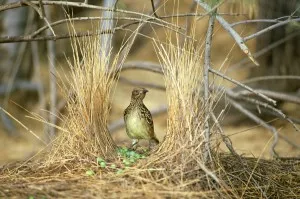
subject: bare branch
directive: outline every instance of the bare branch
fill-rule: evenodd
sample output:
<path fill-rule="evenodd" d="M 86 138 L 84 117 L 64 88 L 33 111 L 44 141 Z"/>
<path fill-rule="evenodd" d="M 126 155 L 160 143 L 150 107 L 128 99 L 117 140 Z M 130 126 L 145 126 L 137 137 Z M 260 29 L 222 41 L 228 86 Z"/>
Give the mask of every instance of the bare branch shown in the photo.
<path fill-rule="evenodd" d="M 269 31 L 279 27 L 287 24 L 293 22 L 299 22 L 300 20 L 300 18 L 296 18 L 298 19 L 289 19 L 278 23 L 270 26 L 257 32 L 246 37 L 244 39 L 245 42 L 252 39 L 257 37 Z"/>
<path fill-rule="evenodd" d="M 282 22 L 283 19 L 287 19 L 291 17 L 292 16 L 282 16 L 284 17 L 280 17 L 275 19 L 259 19 L 249 20 L 239 21 L 231 24 L 231 28 L 232 27 L 239 25 L 247 24 L 252 23 L 277 23 Z"/>
<path fill-rule="evenodd" d="M 260 97 L 268 102 L 273 103 L 271 104 L 276 105 L 276 101 L 259 92 L 258 92 L 255 90 L 244 84 L 240 83 L 240 82 L 233 79 L 215 70 L 211 68 L 208 70 L 213 73 L 233 83 L 251 92 Z"/>
<path fill-rule="evenodd" d="M 57 86 L 56 88 L 57 82 L 56 75 L 54 75 L 56 71 L 56 62 L 55 64 L 56 56 L 56 51 L 55 42 L 48 39 L 47 44 L 47 49 L 48 61 L 49 75 L 50 95 L 50 101 L 49 118 L 49 122 L 51 125 L 48 125 L 48 128 L 47 132 L 48 138 L 47 140 L 49 144 L 55 137 L 56 129 L 53 125 L 55 125 L 56 125 L 57 121 L 56 113 L 57 97 Z M 47 7 L 45 11 L 45 16 L 50 19 L 51 19 L 49 7 Z M 46 32 L 47 36 L 48 35 L 52 34 L 49 28 Z"/>
<path fill-rule="evenodd" d="M 226 31 L 230 32 L 229 33 L 233 38 L 241 49 L 249 58 L 255 65 L 259 65 L 257 61 L 255 60 L 247 46 L 245 44 L 243 39 L 230 25 L 224 18 L 219 15 L 217 15 L 216 18 L 218 21 Z M 205 1 L 199 0 L 195 0 L 198 4 L 208 12 L 212 10 L 209 5 L 204 2 Z"/>
<path fill-rule="evenodd" d="M 232 106 L 242 113 L 255 122 L 260 125 L 267 129 L 273 133 L 273 142 L 271 146 L 271 155 L 274 157 L 278 157 L 278 155 L 275 150 L 275 148 L 278 142 L 278 133 L 276 129 L 272 126 L 268 124 L 264 121 L 243 107 L 242 105 L 230 98 L 228 98 L 228 100 Z"/>
<path fill-rule="evenodd" d="M 218 131 L 219 132 L 224 143 L 230 152 L 234 155 L 238 155 L 234 149 L 232 145 L 232 143 L 230 139 L 229 140 L 228 136 L 226 136 L 219 122 L 218 121 L 218 120 L 213 112 L 210 113 L 212 118 L 214 122 L 217 127 Z"/>
<path fill-rule="evenodd" d="M 290 102 L 298 104 L 300 104 L 300 98 L 296 96 L 284 93 L 278 92 L 267 90 L 257 89 L 255 91 L 265 95 L 273 98 L 279 100 Z M 253 95 L 253 93 L 248 91 L 240 91 L 236 94 L 243 95 Z"/>
<path fill-rule="evenodd" d="M 211 45 L 215 19 L 216 12 L 214 12 L 210 15 L 206 36 L 205 47 L 204 68 L 203 76 L 204 90 L 205 113 L 205 127 L 204 125 L 205 131 L 205 148 L 206 150 L 204 155 L 205 161 L 206 162 L 209 157 L 211 161 L 212 159 L 211 155 L 210 138 L 210 126 L 209 124 L 211 108 L 210 98 L 209 85 L 209 71 L 211 64 Z"/>
<path fill-rule="evenodd" d="M 31 7 L 39 14 L 40 18 L 42 18 L 45 22 L 51 31 L 54 36 L 55 36 L 55 32 L 54 31 L 50 25 L 50 24 L 46 17 L 45 18 L 45 13 L 43 13 L 44 9 L 43 11 L 43 6 L 41 6 L 41 11 L 35 4 L 34 4 L 31 2 L 26 0 L 22 0 L 22 4 L 23 3 Z M 38 4 L 39 3 L 41 5 L 41 0 L 39 0 Z"/>
<path fill-rule="evenodd" d="M 55 40 L 64 39 L 74 37 L 82 37 L 98 35 L 105 34 L 109 34 L 118 30 L 124 30 L 121 28 L 116 28 L 113 30 L 104 30 L 100 32 L 96 33 L 88 32 L 77 32 L 75 35 L 71 33 L 69 33 L 53 36 L 53 35 L 34 37 L 33 39 L 30 35 L 28 36 L 12 36 L 0 37 L 0 43 L 4 43 L 23 42 L 38 41 Z"/>
<path fill-rule="evenodd" d="M 125 14 L 137 15 L 141 17 L 142 18 L 155 20 L 166 26 L 172 27 L 180 30 L 184 29 L 176 25 L 160 19 L 155 17 L 149 16 L 149 15 L 137 12 L 112 8 L 106 8 L 99 6 L 91 5 L 83 3 L 78 2 L 60 1 L 44 1 L 43 4 L 46 5 L 66 6 L 75 7 L 86 8 L 99 10 L 106 11 L 117 12 Z M 15 2 L 17 3 L 12 3 L 4 5 L 0 5 L 0 12 L 5 10 L 12 9 L 24 6 L 28 6 L 28 5 L 21 2 Z M 39 4 L 39 1 L 30 1 L 30 3 L 37 5 Z"/>
<path fill-rule="evenodd" d="M 149 0 L 151 1 L 152 11 L 153 9 L 153 15 L 157 18 L 161 18 L 157 15 L 155 6 L 153 0 Z"/>
<path fill-rule="evenodd" d="M 274 112 L 277 117 L 280 117 L 284 119 L 290 123 L 291 123 L 293 127 L 294 127 L 296 131 L 299 131 L 298 127 L 295 125 L 293 121 L 289 118 L 280 110 L 266 103 L 260 101 L 256 99 L 246 97 L 238 95 L 239 94 L 235 93 L 231 90 L 227 89 L 226 92 L 226 94 L 234 99 L 242 100 L 246 102 L 248 102 L 255 105 L 259 108 L 260 106 L 269 110 L 273 112 Z"/>
<path fill-rule="evenodd" d="M 260 57 L 261 56 L 278 46 L 295 37 L 299 35 L 300 33 L 300 31 L 298 31 L 290 34 L 284 38 L 281 39 L 275 42 L 274 42 L 266 47 L 253 54 L 253 57 L 256 58 Z M 244 68 L 250 65 L 244 65 L 249 62 L 248 58 L 244 58 L 246 59 L 243 59 L 237 63 L 230 66 L 227 72 L 237 71 L 235 70 L 243 65 L 243 69 Z M 253 65 L 255 64 L 251 63 L 252 66 L 255 66 Z"/>

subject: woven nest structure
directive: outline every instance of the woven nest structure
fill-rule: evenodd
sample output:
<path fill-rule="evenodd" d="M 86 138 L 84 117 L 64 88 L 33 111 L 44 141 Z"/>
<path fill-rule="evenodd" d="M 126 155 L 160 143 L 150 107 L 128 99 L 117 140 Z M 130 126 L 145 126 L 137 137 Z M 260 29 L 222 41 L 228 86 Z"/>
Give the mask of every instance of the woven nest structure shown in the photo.
<path fill-rule="evenodd" d="M 1 168 L 0 179 L 0 194 L 1 198 L 24 198 L 32 196 L 36 198 L 139 198 L 143 197 L 150 198 L 255 198 L 300 198 L 300 161 L 292 160 L 266 160 L 253 158 L 239 157 L 223 154 L 214 158 L 213 165 L 214 169 L 213 173 L 218 178 L 218 182 L 208 177 L 206 172 L 191 165 L 185 165 L 190 166 L 190 170 L 183 171 L 180 167 L 175 166 L 162 166 L 150 169 L 145 168 L 145 160 L 147 164 L 154 158 L 143 160 L 135 166 L 127 169 L 123 174 L 116 174 L 109 169 L 102 169 L 94 165 L 92 167 L 96 172 L 96 176 L 84 176 L 84 163 L 79 168 L 77 164 L 59 165 L 46 168 L 35 162 L 24 164 L 20 164 L 8 165 Z"/>

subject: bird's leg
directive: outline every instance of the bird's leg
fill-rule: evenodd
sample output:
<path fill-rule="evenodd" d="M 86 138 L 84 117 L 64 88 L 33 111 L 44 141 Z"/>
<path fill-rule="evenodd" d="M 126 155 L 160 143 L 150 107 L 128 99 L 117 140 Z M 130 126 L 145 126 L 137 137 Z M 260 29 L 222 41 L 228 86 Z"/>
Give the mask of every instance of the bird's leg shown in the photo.
<path fill-rule="evenodd" d="M 148 146 L 149 151 L 157 145 L 159 144 L 159 140 L 158 142 L 157 138 L 151 138 L 149 141 L 149 148 Z"/>
<path fill-rule="evenodd" d="M 134 150 L 136 150 L 137 146 L 137 145 L 139 141 L 138 139 L 134 139 L 132 140 L 132 144 L 131 148 Z"/>
<path fill-rule="evenodd" d="M 148 150 L 150 151 L 152 147 L 152 143 L 150 139 L 149 142 Z"/>

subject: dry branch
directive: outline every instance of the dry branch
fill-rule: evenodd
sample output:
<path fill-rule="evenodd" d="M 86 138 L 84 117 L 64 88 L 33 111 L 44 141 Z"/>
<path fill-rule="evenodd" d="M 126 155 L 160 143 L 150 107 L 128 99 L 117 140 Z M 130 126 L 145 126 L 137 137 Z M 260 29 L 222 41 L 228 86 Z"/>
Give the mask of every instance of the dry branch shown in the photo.
<path fill-rule="evenodd" d="M 205 115 L 205 127 L 204 125 L 205 131 L 204 137 L 205 145 L 205 151 L 204 155 L 205 161 L 206 163 L 209 157 L 210 161 L 212 159 L 211 155 L 210 138 L 211 131 L 210 133 L 210 127 L 209 122 L 210 122 L 211 104 L 211 98 L 209 88 L 210 83 L 209 78 L 209 70 L 211 67 L 211 46 L 214 27 L 216 12 L 212 12 L 212 14 L 210 14 L 206 36 L 205 45 L 204 67 L 203 72 L 203 85 L 204 89 Z"/>
<path fill-rule="evenodd" d="M 268 102 L 273 103 L 271 104 L 276 105 L 276 101 L 259 92 L 258 92 L 255 90 L 246 85 L 241 83 L 241 82 L 235 80 L 211 68 L 210 67 L 210 72 L 211 72 L 231 82 L 251 92 L 260 97 Z"/>
<path fill-rule="evenodd" d="M 257 61 L 255 60 L 247 46 L 245 44 L 243 39 L 230 25 L 224 18 L 219 15 L 217 15 L 216 18 L 218 21 L 226 31 L 230 32 L 229 33 L 233 38 L 236 42 L 237 44 L 241 49 L 249 58 L 255 65 L 259 65 Z M 198 4 L 208 12 L 211 12 L 213 9 L 207 4 L 202 0 L 195 0 Z"/>
<path fill-rule="evenodd" d="M 275 150 L 275 148 L 278 142 L 278 133 L 276 129 L 272 126 L 268 124 L 264 121 L 248 110 L 244 108 L 241 104 L 237 102 L 232 99 L 228 98 L 228 100 L 232 106 L 242 113 L 246 115 L 249 118 L 258 124 L 262 126 L 267 129 L 273 133 L 273 142 L 271 146 L 271 151 L 270 151 L 272 156 L 275 157 L 279 157 Z"/>

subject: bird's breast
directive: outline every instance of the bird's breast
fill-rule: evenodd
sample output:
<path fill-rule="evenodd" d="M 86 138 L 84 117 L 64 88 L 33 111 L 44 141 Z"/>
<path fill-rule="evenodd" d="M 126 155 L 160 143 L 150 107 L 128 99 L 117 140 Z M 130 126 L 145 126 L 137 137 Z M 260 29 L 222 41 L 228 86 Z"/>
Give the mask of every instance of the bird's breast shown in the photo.
<path fill-rule="evenodd" d="M 129 137 L 133 139 L 149 139 L 150 137 L 150 129 L 148 124 L 146 120 L 141 114 L 142 113 L 137 110 L 133 110 L 131 113 L 131 114 L 128 115 L 126 123 L 126 131 Z"/>

